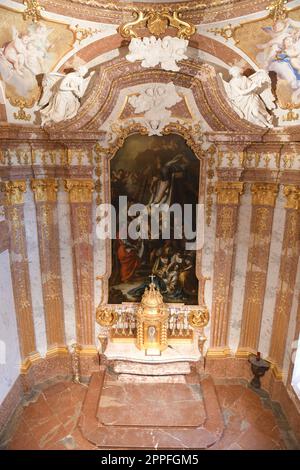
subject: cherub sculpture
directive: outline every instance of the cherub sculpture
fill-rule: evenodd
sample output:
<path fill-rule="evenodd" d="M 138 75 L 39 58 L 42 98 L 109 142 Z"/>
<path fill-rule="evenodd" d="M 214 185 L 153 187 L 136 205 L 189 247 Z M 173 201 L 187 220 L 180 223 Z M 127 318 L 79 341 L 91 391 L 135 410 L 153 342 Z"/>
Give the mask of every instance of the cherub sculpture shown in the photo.
<path fill-rule="evenodd" d="M 242 75 L 242 71 L 239 67 L 235 66 L 229 69 L 229 73 L 232 77 L 230 81 L 226 82 L 220 74 L 229 102 L 235 111 L 240 117 L 249 121 L 258 126 L 272 128 L 273 126 L 271 114 L 267 111 L 276 108 L 275 99 L 271 89 L 271 80 L 267 73 L 263 70 L 259 70 L 249 77 Z"/>

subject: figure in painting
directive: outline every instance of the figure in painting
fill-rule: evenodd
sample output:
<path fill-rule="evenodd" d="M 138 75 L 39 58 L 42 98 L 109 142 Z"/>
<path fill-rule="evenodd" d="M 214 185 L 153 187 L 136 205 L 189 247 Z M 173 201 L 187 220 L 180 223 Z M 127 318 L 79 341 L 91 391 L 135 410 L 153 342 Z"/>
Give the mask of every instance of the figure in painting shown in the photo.
<path fill-rule="evenodd" d="M 25 32 L 19 32 L 14 25 L 11 32 L 12 39 L 1 46 L 0 51 L 0 73 L 3 81 L 15 87 L 19 94 L 25 95 L 33 89 L 37 85 L 36 76 L 47 71 L 51 58 L 50 52 L 51 46 L 48 36 L 53 31 L 42 24 L 30 25 Z"/>
<path fill-rule="evenodd" d="M 253 123 L 262 127 L 273 127 L 272 118 L 267 109 L 271 110 L 275 108 L 275 98 L 272 93 L 271 88 L 271 81 L 268 75 L 264 70 L 260 70 L 249 77 L 242 75 L 242 70 L 238 67 L 234 66 L 228 71 L 232 78 L 228 83 L 223 80 L 223 82 L 227 95 L 232 106 L 239 116 Z"/>
<path fill-rule="evenodd" d="M 40 113 L 41 117 L 42 125 L 52 121 L 57 123 L 72 118 L 76 115 L 81 104 L 80 100 L 83 96 L 94 72 L 92 72 L 85 78 L 84 78 L 88 71 L 86 67 L 83 66 L 72 72 L 66 75 L 58 74 L 55 73 L 46 75 L 43 80 L 43 94 L 39 102 Z"/>
<path fill-rule="evenodd" d="M 286 83 L 290 91 L 290 98 L 286 98 L 287 102 L 299 103 L 300 97 L 300 24 L 288 18 L 283 20 L 279 20 L 271 27 L 266 27 L 262 29 L 272 37 L 268 42 L 255 46 L 262 51 L 257 54 L 256 59 L 260 66 L 266 70 L 276 72 L 279 79 Z"/>

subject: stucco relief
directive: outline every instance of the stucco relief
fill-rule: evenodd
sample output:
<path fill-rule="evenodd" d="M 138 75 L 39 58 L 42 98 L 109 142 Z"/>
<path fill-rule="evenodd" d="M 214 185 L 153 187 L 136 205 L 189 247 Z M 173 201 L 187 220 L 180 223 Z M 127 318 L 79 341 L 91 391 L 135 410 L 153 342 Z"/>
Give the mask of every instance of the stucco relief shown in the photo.
<path fill-rule="evenodd" d="M 170 71 L 179 71 L 180 67 L 176 62 L 189 58 L 186 54 L 188 44 L 188 40 L 175 37 L 166 36 L 162 39 L 151 36 L 150 38 L 146 37 L 142 39 L 136 38 L 132 39 L 129 45 L 129 54 L 126 55 L 126 59 L 130 62 L 141 61 L 142 67 L 146 68 L 155 67 L 159 64 L 163 70 Z"/>
<path fill-rule="evenodd" d="M 178 94 L 174 85 L 175 84 L 171 82 L 165 85 L 163 84 L 157 84 L 151 85 L 145 89 L 137 96 L 133 96 L 129 97 L 129 104 L 134 107 L 135 114 L 143 114 L 143 116 L 140 120 L 141 124 L 147 128 L 149 135 L 162 135 L 162 130 L 170 121 L 172 113 L 170 109 L 176 104 L 180 102 L 183 99 Z"/>

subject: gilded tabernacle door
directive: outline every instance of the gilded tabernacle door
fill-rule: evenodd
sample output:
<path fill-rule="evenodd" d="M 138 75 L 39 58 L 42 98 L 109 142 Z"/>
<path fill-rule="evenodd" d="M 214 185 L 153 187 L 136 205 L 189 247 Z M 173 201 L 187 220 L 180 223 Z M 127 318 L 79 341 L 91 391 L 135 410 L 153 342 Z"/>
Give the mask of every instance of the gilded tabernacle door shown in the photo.
<path fill-rule="evenodd" d="M 181 136 L 173 134 L 166 136 L 147 136 L 135 134 L 127 138 L 123 146 L 110 161 L 111 202 L 116 211 L 116 232 L 111 244 L 112 271 L 109 281 L 109 304 L 120 304 L 124 302 L 140 302 L 143 294 L 150 281 L 149 276 L 154 274 L 154 282 L 163 296 L 164 302 L 171 303 L 198 304 L 198 280 L 196 276 L 196 250 L 192 242 L 195 242 L 197 205 L 199 198 L 200 162 Z"/>

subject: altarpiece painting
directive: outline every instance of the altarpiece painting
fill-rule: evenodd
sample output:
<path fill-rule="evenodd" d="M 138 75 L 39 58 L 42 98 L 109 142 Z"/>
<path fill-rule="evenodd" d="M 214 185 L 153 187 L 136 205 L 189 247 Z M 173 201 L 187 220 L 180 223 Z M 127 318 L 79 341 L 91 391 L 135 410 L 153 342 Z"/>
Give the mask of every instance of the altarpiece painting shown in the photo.
<path fill-rule="evenodd" d="M 136 134 L 127 138 L 123 147 L 119 150 L 111 161 L 110 169 L 111 191 L 111 203 L 116 208 L 117 220 L 116 238 L 112 241 L 112 272 L 109 282 L 109 303 L 113 304 L 125 302 L 139 302 L 152 274 L 155 276 L 154 281 L 159 287 L 165 302 L 192 304 L 198 304 L 198 281 L 195 273 L 196 251 L 187 247 L 186 231 L 181 223 L 185 209 L 188 204 L 191 216 L 189 230 L 196 231 L 196 208 L 199 197 L 200 162 L 181 136 L 173 134 L 166 136 L 145 136 Z M 159 217 L 157 231 L 154 239 L 150 233 L 151 225 L 149 221 L 149 237 L 133 239 L 128 233 L 126 237 L 122 236 L 122 228 L 119 221 L 120 196 L 126 196 L 129 209 L 134 204 L 143 204 L 148 210 L 152 207 L 160 208 L 176 204 L 181 209 L 182 219 L 178 218 L 178 212 L 170 211 L 169 236 L 164 238 L 161 215 Z M 127 226 L 137 218 L 135 214 L 127 217 Z"/>

